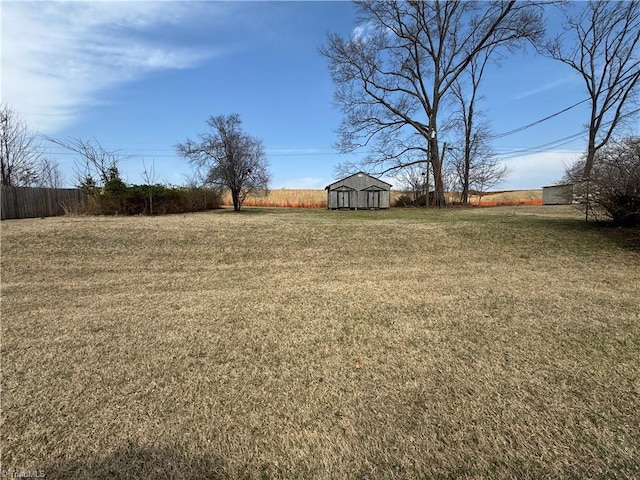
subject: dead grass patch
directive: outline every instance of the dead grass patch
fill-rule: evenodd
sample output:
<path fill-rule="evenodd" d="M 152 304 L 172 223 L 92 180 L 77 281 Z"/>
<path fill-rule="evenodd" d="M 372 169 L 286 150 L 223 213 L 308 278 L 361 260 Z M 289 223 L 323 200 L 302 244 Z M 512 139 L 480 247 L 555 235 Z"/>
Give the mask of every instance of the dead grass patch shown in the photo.
<path fill-rule="evenodd" d="M 440 211 L 419 209 L 360 212 L 251 209 L 239 214 L 219 212 L 161 217 L 111 218 L 59 218 L 2 222 L 2 470 L 44 470 L 47 478 L 628 478 L 640 477 L 640 307 L 638 296 L 640 257 L 604 229 L 586 225 L 570 210 L 529 207 Z"/>

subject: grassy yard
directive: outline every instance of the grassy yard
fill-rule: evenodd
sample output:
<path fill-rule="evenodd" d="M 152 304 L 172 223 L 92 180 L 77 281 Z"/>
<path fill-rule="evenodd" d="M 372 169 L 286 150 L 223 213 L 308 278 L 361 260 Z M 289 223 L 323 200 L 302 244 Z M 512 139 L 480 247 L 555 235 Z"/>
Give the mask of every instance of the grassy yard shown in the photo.
<path fill-rule="evenodd" d="M 640 251 L 614 230 L 584 224 L 579 213 L 560 207 L 507 207 L 478 210 L 343 212 L 320 210 L 249 209 L 239 214 L 227 211 L 164 217 L 69 217 L 1 222 L 2 364 L 1 470 L 8 472 L 43 471 L 47 478 L 115 479 L 211 479 L 616 478 L 640 478 Z"/>

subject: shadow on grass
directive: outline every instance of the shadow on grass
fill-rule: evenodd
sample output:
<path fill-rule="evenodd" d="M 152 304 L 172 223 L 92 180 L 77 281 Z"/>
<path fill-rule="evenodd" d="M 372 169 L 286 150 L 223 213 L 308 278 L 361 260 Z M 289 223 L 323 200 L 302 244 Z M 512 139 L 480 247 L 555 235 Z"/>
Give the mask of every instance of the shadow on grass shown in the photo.
<path fill-rule="evenodd" d="M 592 240 L 599 240 L 605 243 L 611 243 L 620 248 L 637 252 L 640 252 L 640 227 L 620 227 L 611 223 L 603 222 L 585 222 L 584 220 L 572 219 L 545 219 L 547 228 L 577 235 L 590 235 Z"/>
<path fill-rule="evenodd" d="M 216 213 L 224 214 L 243 215 L 257 215 L 269 213 L 274 213 L 272 212 L 277 211 L 277 207 L 258 207 L 252 206 L 248 207 L 244 206 L 238 211 L 235 211 L 232 206 L 226 206 L 226 205 L 219 209 Z"/>
<path fill-rule="evenodd" d="M 540 242 L 545 243 L 545 238 L 555 238 L 562 239 L 567 247 L 571 246 L 585 252 L 599 250 L 609 247 L 613 247 L 636 252 L 640 252 L 640 227 L 626 227 L 622 228 L 606 222 L 585 222 L 584 219 L 543 216 L 507 214 L 486 216 L 482 215 L 462 217 L 468 222 L 493 224 L 492 228 L 498 231 L 503 228 L 510 229 L 524 229 L 530 233 L 532 243 Z"/>
<path fill-rule="evenodd" d="M 633 227 L 617 227 L 610 224 L 596 226 L 604 232 L 604 234 L 613 239 L 620 247 L 632 250 L 640 253 L 640 227 L 635 226 Z"/>
<path fill-rule="evenodd" d="M 130 443 L 105 458 L 94 458 L 90 456 L 57 462 L 44 466 L 43 470 L 47 479 L 144 479 L 189 479 L 216 480 L 229 478 L 228 472 L 223 460 L 215 456 L 195 456 L 179 449 L 166 447 L 156 448 Z"/>

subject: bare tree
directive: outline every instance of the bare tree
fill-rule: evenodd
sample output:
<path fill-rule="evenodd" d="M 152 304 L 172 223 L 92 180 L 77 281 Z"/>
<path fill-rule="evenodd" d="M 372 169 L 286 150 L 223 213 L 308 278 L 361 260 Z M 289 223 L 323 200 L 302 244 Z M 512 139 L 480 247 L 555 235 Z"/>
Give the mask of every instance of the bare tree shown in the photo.
<path fill-rule="evenodd" d="M 48 141 L 56 144 L 78 155 L 78 157 L 75 162 L 75 169 L 76 179 L 80 187 L 92 191 L 100 187 L 110 186 L 120 191 L 125 185 L 120 176 L 118 165 L 122 158 L 119 152 L 106 150 L 97 140 L 88 140 L 76 139 L 62 140 L 51 137 L 46 137 Z"/>
<path fill-rule="evenodd" d="M 411 196 L 411 200 L 414 206 L 415 205 L 423 204 L 420 200 L 422 197 L 427 200 L 430 188 L 428 173 L 425 168 L 425 163 L 423 160 L 422 162 L 410 165 L 409 166 L 398 171 L 395 177 L 398 181 L 401 189 L 406 190 Z"/>
<path fill-rule="evenodd" d="M 462 204 L 468 204 L 471 191 L 476 190 L 481 197 L 483 193 L 492 188 L 505 178 L 508 173 L 508 168 L 500 163 L 494 150 L 489 143 L 490 131 L 486 124 L 480 123 L 470 130 L 467 123 L 463 125 L 464 129 L 462 147 L 454 149 L 450 155 L 452 165 L 455 171 L 461 191 L 461 196 L 460 200 Z M 473 132 L 471 138 L 467 137 L 469 132 Z"/>
<path fill-rule="evenodd" d="M 328 35 L 328 43 L 319 50 L 328 59 L 332 77 L 337 87 L 335 99 L 345 115 L 339 130 L 338 148 L 345 153 L 366 146 L 374 152 L 367 160 L 369 165 L 380 173 L 399 169 L 427 158 L 433 167 L 435 188 L 435 205 L 445 205 L 444 188 L 438 142 L 438 132 L 442 103 L 457 80 L 476 57 L 484 52 L 513 49 L 529 41 L 537 41 L 544 32 L 542 9 L 539 2 L 494 1 L 490 2 L 446 2 L 432 1 L 356 1 L 360 26 L 352 37 L 346 40 L 335 34 Z"/>
<path fill-rule="evenodd" d="M 479 203 L 483 195 L 490 189 L 494 187 L 503 180 L 508 173 L 507 167 L 500 164 L 496 156 L 491 153 L 484 155 L 479 155 L 477 159 L 472 166 L 470 176 L 471 180 L 470 187 L 478 191 Z"/>
<path fill-rule="evenodd" d="M 0 183 L 5 186 L 29 186 L 37 183 L 40 164 L 43 160 L 43 150 L 36 133 L 29 130 L 26 123 L 18 118 L 16 114 L 6 105 L 0 104 Z"/>
<path fill-rule="evenodd" d="M 270 177 L 268 170 L 268 165 L 262 141 L 250 136 L 243 131 L 239 115 L 234 114 L 227 116 L 210 117 L 207 123 L 213 132 L 199 135 L 199 142 L 190 139 L 176 145 L 177 153 L 185 158 L 192 164 L 198 168 L 207 168 L 207 184 L 230 189 L 235 211 L 240 211 L 243 202 L 248 194 L 267 194 Z"/>
<path fill-rule="evenodd" d="M 201 167 L 197 166 L 188 174 L 184 174 L 185 181 L 185 185 L 190 188 L 203 188 L 207 185 L 207 181 L 208 173 Z"/>
<path fill-rule="evenodd" d="M 584 179 L 589 180 L 596 152 L 606 145 L 623 119 L 629 115 L 630 105 L 637 100 L 637 93 L 640 82 L 640 1 L 588 1 L 576 15 L 567 10 L 565 31 L 546 44 L 546 53 L 553 58 L 566 64 L 582 77 L 591 100 L 588 127 L 588 142 L 583 174 Z"/>
<path fill-rule="evenodd" d="M 462 147 L 454 158 L 454 165 L 458 176 L 461 189 L 460 200 L 463 205 L 468 204 L 470 187 L 477 182 L 478 178 L 472 178 L 472 174 L 482 172 L 483 177 L 489 172 L 484 172 L 487 166 L 488 140 L 490 133 L 488 123 L 480 121 L 481 112 L 478 111 L 477 104 L 480 99 L 480 87 L 486 67 L 493 53 L 495 47 L 491 47 L 477 54 L 468 65 L 467 71 L 455 81 L 452 88 L 452 94 L 458 104 L 457 109 L 457 117 L 455 122 L 460 133 Z M 496 166 L 496 174 L 500 177 L 499 172 L 500 168 Z"/>
<path fill-rule="evenodd" d="M 146 164 L 143 157 L 143 171 L 141 175 L 144 182 L 148 189 L 150 211 L 149 215 L 153 215 L 153 190 L 155 185 L 157 184 L 158 178 L 155 171 L 155 162 L 153 159 L 149 168 Z"/>
<path fill-rule="evenodd" d="M 38 165 L 38 173 L 37 186 L 48 188 L 62 188 L 65 181 L 64 175 L 60 169 L 58 162 L 48 157 L 43 156 Z"/>

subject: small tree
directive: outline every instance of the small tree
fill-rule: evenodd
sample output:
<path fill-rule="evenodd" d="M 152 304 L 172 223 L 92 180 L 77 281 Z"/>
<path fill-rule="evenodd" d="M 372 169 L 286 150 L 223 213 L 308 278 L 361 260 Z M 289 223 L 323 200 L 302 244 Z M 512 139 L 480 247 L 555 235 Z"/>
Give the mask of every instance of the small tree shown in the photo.
<path fill-rule="evenodd" d="M 205 168 L 207 172 L 206 182 L 211 185 L 230 189 L 235 212 L 240 210 L 243 202 L 248 194 L 267 194 L 270 177 L 268 170 L 268 165 L 262 141 L 247 134 L 243 131 L 239 115 L 233 114 L 228 116 L 211 116 L 207 122 L 214 132 L 201 134 L 198 142 L 190 139 L 176 145 L 176 150 L 178 154 L 186 158 L 190 163 L 198 168 Z"/>
<path fill-rule="evenodd" d="M 38 177 L 36 183 L 38 187 L 51 188 L 57 189 L 63 187 L 65 181 L 64 176 L 60 169 L 58 162 L 48 157 L 42 157 L 38 166 Z"/>
<path fill-rule="evenodd" d="M 591 213 L 596 218 L 606 219 L 618 225 L 628 225 L 640 223 L 640 137 L 628 137 L 618 141 L 612 141 L 597 151 L 594 157 L 589 183 L 582 182 L 585 165 L 587 159 L 587 155 L 567 169 L 565 176 L 566 181 L 575 184 L 575 194 L 586 207 L 591 209 Z"/>
<path fill-rule="evenodd" d="M 155 184 L 157 183 L 157 179 L 155 171 L 155 163 L 153 160 L 150 168 L 148 168 L 143 158 L 143 169 L 142 176 L 145 185 L 148 189 L 149 203 L 149 214 L 153 216 L 153 192 Z"/>
<path fill-rule="evenodd" d="M 470 183 L 471 187 L 475 187 L 477 189 L 479 197 L 478 203 L 480 203 L 483 195 L 490 189 L 494 187 L 503 180 L 508 173 L 507 167 L 499 163 L 497 158 L 493 155 L 489 155 L 482 157 L 476 162 L 474 164 L 471 171 L 472 182 Z"/>

